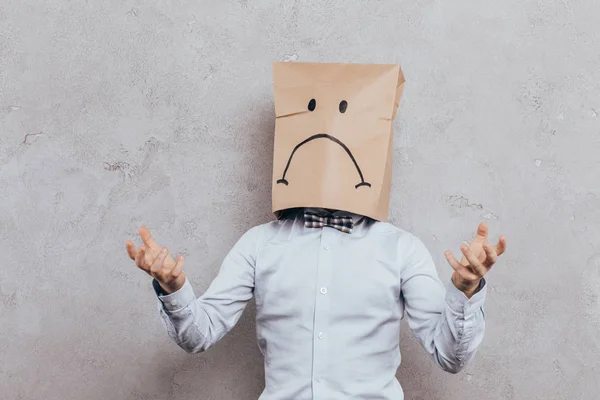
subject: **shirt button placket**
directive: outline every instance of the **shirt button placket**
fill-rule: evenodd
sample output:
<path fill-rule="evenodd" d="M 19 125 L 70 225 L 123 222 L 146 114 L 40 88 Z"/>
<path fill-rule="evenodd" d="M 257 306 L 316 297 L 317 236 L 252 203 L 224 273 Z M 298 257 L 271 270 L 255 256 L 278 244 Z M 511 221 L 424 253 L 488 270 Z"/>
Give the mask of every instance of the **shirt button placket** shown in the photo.
<path fill-rule="evenodd" d="M 315 296 L 314 337 L 313 380 L 313 398 L 316 400 L 327 398 L 327 393 L 324 392 L 324 385 L 326 377 L 328 361 L 327 357 L 329 340 L 327 335 L 330 304 L 329 303 L 329 285 L 331 277 L 333 265 L 333 261 L 331 242 L 334 236 L 331 234 L 330 229 L 323 229 L 321 237 L 321 248 L 319 253 L 318 268 Z"/>

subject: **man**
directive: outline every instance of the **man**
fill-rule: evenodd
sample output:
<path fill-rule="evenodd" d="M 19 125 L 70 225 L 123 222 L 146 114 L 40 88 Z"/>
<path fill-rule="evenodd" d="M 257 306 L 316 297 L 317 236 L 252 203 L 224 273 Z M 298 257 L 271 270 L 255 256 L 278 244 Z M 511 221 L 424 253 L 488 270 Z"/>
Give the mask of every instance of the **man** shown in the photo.
<path fill-rule="evenodd" d="M 405 317 L 410 328 L 437 365 L 447 372 L 458 373 L 473 357 L 485 331 L 483 307 L 487 288 L 484 276 L 507 247 L 503 236 L 495 246 L 488 242 L 488 226 L 482 222 L 471 245 L 463 244 L 460 263 L 448 250 L 444 255 L 454 271 L 446 289 L 440 280 L 430 254 L 420 239 L 386 222 L 389 200 L 391 126 L 404 82 L 399 66 L 378 66 L 294 63 L 274 66 L 277 117 L 273 190 L 273 208 L 279 219 L 248 230 L 227 255 L 218 274 L 205 293 L 197 298 L 183 270 L 183 256 L 173 260 L 167 249 L 155 242 L 145 227 L 138 229 L 143 243 L 137 250 L 129 240 L 126 249 L 137 266 L 152 276 L 161 315 L 170 338 L 190 354 L 205 351 L 230 331 L 239 319 L 248 301 L 255 296 L 258 344 L 265 361 L 265 388 L 259 400 L 403 399 L 402 388 L 394 376 L 400 363 L 399 337 L 400 321 Z"/>

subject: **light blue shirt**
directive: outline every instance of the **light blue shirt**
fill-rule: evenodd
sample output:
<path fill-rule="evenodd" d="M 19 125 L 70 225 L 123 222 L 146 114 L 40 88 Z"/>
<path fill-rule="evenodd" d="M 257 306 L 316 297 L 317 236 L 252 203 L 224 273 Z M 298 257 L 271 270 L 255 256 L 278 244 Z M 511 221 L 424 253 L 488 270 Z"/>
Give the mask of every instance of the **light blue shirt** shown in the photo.
<path fill-rule="evenodd" d="M 181 348 L 191 353 L 203 352 L 219 341 L 238 321 L 248 301 L 255 296 L 258 345 L 264 357 L 266 387 L 258 400 L 400 400 L 404 398 L 402 389 L 395 376 L 401 360 L 399 345 L 400 324 L 404 317 L 415 336 L 436 364 L 444 370 L 453 373 L 460 371 L 473 357 L 484 335 L 484 317 L 483 308 L 487 287 L 483 280 L 478 292 L 469 299 L 449 282 L 446 289 L 439 278 L 429 252 L 417 237 L 388 223 L 377 222 L 353 214 L 355 225 L 351 235 L 332 228 L 308 228 L 304 226 L 303 215 L 300 211 L 289 218 L 254 227 L 244 234 L 225 258 L 217 276 L 203 295 L 197 298 L 189 281 L 178 291 L 169 295 L 158 294 L 160 312 L 169 335 Z"/>

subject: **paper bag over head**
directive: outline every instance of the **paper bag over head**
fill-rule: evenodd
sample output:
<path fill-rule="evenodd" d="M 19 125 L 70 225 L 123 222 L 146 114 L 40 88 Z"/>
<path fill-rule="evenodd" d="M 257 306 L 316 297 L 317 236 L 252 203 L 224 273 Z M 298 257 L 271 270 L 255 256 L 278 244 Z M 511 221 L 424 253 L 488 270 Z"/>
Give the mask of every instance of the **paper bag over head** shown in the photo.
<path fill-rule="evenodd" d="M 380 221 L 387 221 L 389 208 L 393 150 L 392 141 L 392 127 L 405 81 L 400 65 L 335 64 L 284 62 L 273 64 L 274 94 L 276 118 L 274 152 L 272 200 L 273 212 L 277 215 L 283 210 L 300 207 L 315 207 L 342 210 L 370 217 Z"/>

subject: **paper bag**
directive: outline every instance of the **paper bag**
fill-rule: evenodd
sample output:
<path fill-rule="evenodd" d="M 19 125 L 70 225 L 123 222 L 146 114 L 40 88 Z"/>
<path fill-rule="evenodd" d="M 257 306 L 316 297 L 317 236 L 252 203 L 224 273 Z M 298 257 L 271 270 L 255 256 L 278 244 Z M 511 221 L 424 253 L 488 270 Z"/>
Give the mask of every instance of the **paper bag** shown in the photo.
<path fill-rule="evenodd" d="M 315 207 L 342 210 L 384 221 L 388 219 L 392 165 L 392 127 L 405 81 L 400 65 L 334 64 L 285 62 L 273 64 L 274 96 L 276 119 L 275 132 L 272 195 L 272 211 L 277 215 L 283 210 L 299 207 Z"/>

